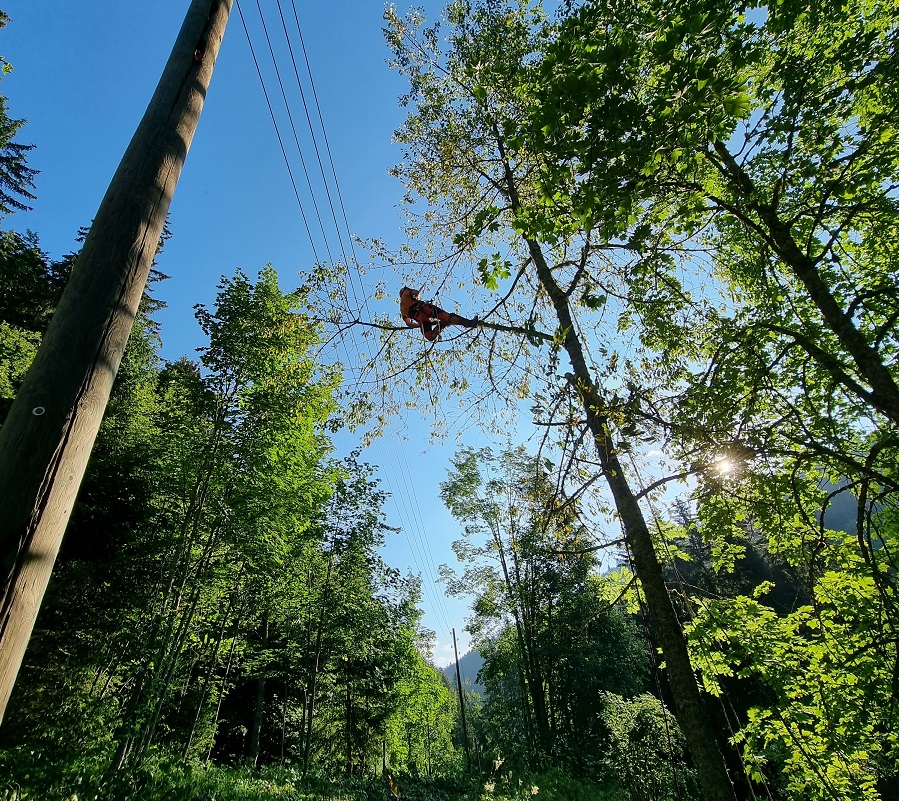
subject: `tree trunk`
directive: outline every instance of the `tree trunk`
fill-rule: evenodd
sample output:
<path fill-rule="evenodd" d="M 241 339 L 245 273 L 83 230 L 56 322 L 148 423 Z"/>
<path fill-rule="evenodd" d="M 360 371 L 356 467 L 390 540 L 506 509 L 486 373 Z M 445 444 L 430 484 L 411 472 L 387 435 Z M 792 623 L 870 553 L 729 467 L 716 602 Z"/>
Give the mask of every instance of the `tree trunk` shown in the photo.
<path fill-rule="evenodd" d="M 308 708 L 308 714 L 306 720 L 306 737 L 304 745 L 303 770 L 303 776 L 307 774 L 310 759 L 317 683 L 322 646 L 325 607 L 329 592 L 333 560 L 333 547 L 330 553 L 326 572 L 326 576 L 320 608 L 318 627 L 316 637 L 315 656 L 307 694 Z"/>
<path fill-rule="evenodd" d="M 253 767 L 258 767 L 260 752 L 261 734 L 263 719 L 266 680 L 263 676 L 256 679 L 256 691 L 254 705 L 254 717 L 251 732 L 251 737 L 248 758 L 248 763 Z"/>
<path fill-rule="evenodd" d="M 182 613 L 179 621 L 175 608 L 172 622 L 178 621 L 177 627 L 173 629 L 171 640 L 164 642 L 158 657 L 160 667 L 151 678 L 148 704 L 152 710 L 148 721 L 143 724 L 139 746 L 132 749 L 130 758 L 140 760 L 151 745 L 173 677 L 183 651 L 183 647 L 190 630 L 201 596 L 202 585 L 201 576 L 211 560 L 213 546 L 219 530 L 218 525 L 208 534 L 207 545 L 198 563 L 192 586 L 189 606 L 186 612 Z"/>
<path fill-rule="evenodd" d="M 227 681 L 232 667 L 234 654 L 238 640 L 239 626 L 239 618 L 236 623 L 225 671 L 212 720 L 213 736 L 213 740 L 207 752 L 206 761 L 207 765 L 215 745 L 215 735 L 222 702 L 227 688 Z"/>
<path fill-rule="evenodd" d="M 817 261 L 803 252 L 796 242 L 789 225 L 782 220 L 773 206 L 760 204 L 757 199 L 759 195 L 753 183 L 722 141 L 715 141 L 714 151 L 721 159 L 732 189 L 753 209 L 767 229 L 768 234 L 765 238 L 783 262 L 805 287 L 808 297 L 819 311 L 824 322 L 835 336 L 843 349 L 850 355 L 863 379 L 871 388 L 871 393 L 865 392 L 859 397 L 899 425 L 899 387 L 880 353 L 870 345 L 853 321 L 852 315 L 842 308 L 817 267 Z M 833 364 L 816 346 L 805 350 L 829 373 L 834 374 Z M 846 385 L 838 375 L 833 375 L 839 383 Z"/>
<path fill-rule="evenodd" d="M 707 801 L 735 801 L 735 794 L 691 665 L 685 639 L 665 584 L 661 565 L 656 555 L 650 532 L 636 498 L 628 483 L 617 457 L 608 422 L 603 410 L 607 408 L 591 376 L 568 304 L 568 296 L 558 285 L 539 245 L 534 239 L 523 237 L 536 270 L 539 283 L 550 299 L 564 337 L 563 346 L 574 370 L 570 380 L 580 397 L 606 481 L 611 491 L 627 543 L 632 553 L 635 571 L 642 585 L 659 638 L 669 675 L 677 716 L 696 766 L 700 784 Z M 507 194 L 513 214 L 522 209 L 511 167 L 506 156 L 504 143 L 497 128 L 493 130 L 503 167 Z"/>
<path fill-rule="evenodd" d="M 430 778 L 432 775 L 431 750 L 431 725 L 430 716 L 427 716 L 426 721 L 426 745 L 427 767 L 428 777 Z"/>
<path fill-rule="evenodd" d="M 636 498 L 628 483 L 618 459 L 608 422 L 601 411 L 605 406 L 590 375 L 568 311 L 567 299 L 556 284 L 536 244 L 530 243 L 542 284 L 556 305 L 561 329 L 567 331 L 565 346 L 574 370 L 574 384 L 580 395 L 602 468 L 624 530 L 625 538 L 632 555 L 635 571 L 641 583 L 664 655 L 678 720 L 695 763 L 704 794 L 709 801 L 733 801 L 735 794 L 691 665 L 685 638 L 666 587 L 661 564 L 657 557 L 650 532 Z"/>
<path fill-rule="evenodd" d="M 346 771 L 347 775 L 352 775 L 353 771 L 352 750 L 352 739 L 351 726 L 352 710 L 351 695 L 348 671 L 345 671 L 346 690 L 345 701 L 345 724 L 346 752 L 347 766 Z"/>
<path fill-rule="evenodd" d="M 283 768 L 285 757 L 286 722 L 290 692 L 290 685 L 285 679 L 285 689 L 282 708 L 282 721 L 281 730 L 280 753 L 280 763 Z"/>
<path fill-rule="evenodd" d="M 460 713 L 467 768 L 470 773 L 471 770 L 471 762 L 467 722 L 466 712 L 459 660 L 455 631 L 453 627 L 452 631 L 455 661 L 455 670 L 456 674 L 460 708 Z"/>
<path fill-rule="evenodd" d="M 522 710 L 528 758 L 530 761 L 539 756 L 537 746 L 535 742 L 531 724 L 531 711 L 533 704 L 528 702 L 531 697 L 531 681 L 521 614 L 518 601 L 513 589 L 504 553 L 502 541 L 498 533 L 494 533 L 494 539 L 497 546 L 497 552 L 503 575 L 507 594 L 512 611 L 516 629 L 516 640 L 518 645 L 519 657 L 517 669 L 521 691 Z"/>
<path fill-rule="evenodd" d="M 528 688 L 533 708 L 538 740 L 542 758 L 552 753 L 552 745 L 545 691 L 545 684 L 542 667 L 534 651 L 535 639 L 533 621 L 536 614 L 536 606 L 532 592 L 528 592 L 529 598 L 524 598 L 524 590 L 531 590 L 530 579 L 526 582 L 521 573 L 520 564 L 517 554 L 518 548 L 513 534 L 511 541 L 511 551 L 513 566 L 515 573 L 515 592 L 517 607 L 520 611 L 521 617 L 523 658 L 527 666 Z"/>
<path fill-rule="evenodd" d="M 206 673 L 203 689 L 197 707 L 196 713 L 183 755 L 187 758 L 201 717 L 203 708 L 206 702 L 212 682 L 212 677 L 215 670 L 220 648 L 224 638 L 225 627 L 234 607 L 237 594 L 236 590 L 231 592 L 231 597 L 228 609 L 222 617 L 221 623 Z M 239 587 L 243 570 L 241 566 L 236 583 Z"/>

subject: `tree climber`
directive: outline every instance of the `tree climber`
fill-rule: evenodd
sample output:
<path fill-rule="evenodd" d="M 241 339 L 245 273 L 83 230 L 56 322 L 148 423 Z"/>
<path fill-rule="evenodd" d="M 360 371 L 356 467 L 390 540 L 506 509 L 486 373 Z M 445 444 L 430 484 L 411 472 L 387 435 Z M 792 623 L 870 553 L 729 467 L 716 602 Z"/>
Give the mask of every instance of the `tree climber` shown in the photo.
<path fill-rule="evenodd" d="M 454 324 L 469 327 L 475 327 L 479 324 L 477 314 L 472 320 L 453 313 L 449 313 L 441 309 L 429 301 L 422 301 L 419 297 L 420 291 L 404 286 L 400 291 L 400 308 L 401 314 L 407 326 L 412 327 L 420 327 L 426 340 L 433 341 L 437 339 L 445 326 Z"/>

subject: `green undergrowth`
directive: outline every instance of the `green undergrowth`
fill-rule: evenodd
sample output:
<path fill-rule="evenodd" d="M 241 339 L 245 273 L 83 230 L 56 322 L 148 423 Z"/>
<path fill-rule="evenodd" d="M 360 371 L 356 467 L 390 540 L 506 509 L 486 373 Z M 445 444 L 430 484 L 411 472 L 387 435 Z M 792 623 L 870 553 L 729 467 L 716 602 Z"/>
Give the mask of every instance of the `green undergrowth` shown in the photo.
<path fill-rule="evenodd" d="M 185 762 L 161 756 L 149 759 L 138 771 L 104 780 L 90 775 L 95 768 L 79 761 L 61 765 L 41 765 L 40 760 L 10 759 L 11 752 L 0 753 L 0 801 L 390 801 L 395 798 L 381 776 L 328 778 L 304 777 L 291 768 L 234 768 Z M 519 775 L 509 772 L 482 777 L 430 779 L 397 775 L 394 780 L 400 799 L 411 801 L 539 801 L 544 798 L 559 801 L 622 801 L 626 797 L 605 791 L 596 785 L 571 778 L 559 770 L 535 775 Z"/>

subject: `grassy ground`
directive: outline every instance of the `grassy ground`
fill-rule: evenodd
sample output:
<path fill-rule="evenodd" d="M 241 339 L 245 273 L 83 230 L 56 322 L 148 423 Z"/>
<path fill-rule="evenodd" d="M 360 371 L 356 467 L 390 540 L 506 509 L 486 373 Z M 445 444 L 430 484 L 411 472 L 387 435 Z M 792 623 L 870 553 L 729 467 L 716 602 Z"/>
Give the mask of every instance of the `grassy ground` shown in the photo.
<path fill-rule="evenodd" d="M 290 769 L 267 769 L 262 771 L 202 766 L 161 760 L 147 765 L 139 774 L 101 785 L 90 778 L 64 771 L 49 784 L 46 775 L 39 779 L 30 775 L 15 776 L 11 779 L 0 778 L 0 801 L 149 801 L 392 801 L 395 797 L 381 777 L 348 777 L 337 779 L 303 779 Z M 516 776 L 510 773 L 478 778 L 438 779 L 429 780 L 398 776 L 395 785 L 402 801 L 539 801 L 546 798 L 555 801 L 623 801 L 624 796 L 604 791 L 595 785 L 578 781 L 557 772 L 533 776 Z"/>

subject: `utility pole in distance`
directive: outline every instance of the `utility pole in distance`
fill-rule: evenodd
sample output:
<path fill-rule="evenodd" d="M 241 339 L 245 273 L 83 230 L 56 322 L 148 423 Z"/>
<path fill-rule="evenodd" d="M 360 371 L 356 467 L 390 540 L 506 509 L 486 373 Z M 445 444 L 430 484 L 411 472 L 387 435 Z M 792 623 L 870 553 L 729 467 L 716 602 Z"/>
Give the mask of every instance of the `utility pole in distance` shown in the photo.
<path fill-rule="evenodd" d="M 468 772 L 471 772 L 471 759 L 469 747 L 466 718 L 463 689 L 462 684 L 457 647 L 455 630 L 453 627 L 452 632 L 453 639 L 457 682 L 461 714 L 461 720 Z"/>
<path fill-rule="evenodd" d="M 200 115 L 233 0 L 192 0 L 183 24 L 154 95 L 114 175 L 31 368 L 0 431 L 0 723 L 21 663 L 133 324 L 172 197 Z"/>

